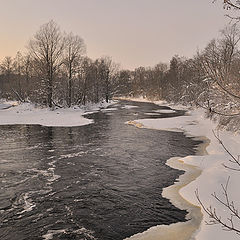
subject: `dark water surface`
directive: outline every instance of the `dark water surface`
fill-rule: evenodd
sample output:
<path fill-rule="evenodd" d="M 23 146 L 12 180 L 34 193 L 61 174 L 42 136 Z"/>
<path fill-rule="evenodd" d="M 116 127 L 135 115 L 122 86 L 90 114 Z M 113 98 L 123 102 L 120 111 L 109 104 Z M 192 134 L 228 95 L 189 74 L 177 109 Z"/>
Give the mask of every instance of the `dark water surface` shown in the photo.
<path fill-rule="evenodd" d="M 142 103 L 121 101 L 108 109 L 86 116 L 96 122 L 86 126 L 68 128 L 48 127 L 26 125 L 0 126 L 0 240 L 65 239 L 83 239 L 120 240 L 159 224 L 169 224 L 184 220 L 186 212 L 179 210 L 170 204 L 168 200 L 161 197 L 162 189 L 173 184 L 175 180 L 182 172 L 172 169 L 165 165 L 167 159 L 176 156 L 183 156 L 194 154 L 196 145 L 200 143 L 179 133 L 146 129 L 141 129 L 125 124 L 126 121 L 143 118 L 150 118 L 171 117 L 183 115 L 183 111 L 167 114 L 159 114 L 154 111 L 161 109 L 168 109 L 149 103 Z M 125 108 L 130 105 L 138 106 L 136 108 Z"/>

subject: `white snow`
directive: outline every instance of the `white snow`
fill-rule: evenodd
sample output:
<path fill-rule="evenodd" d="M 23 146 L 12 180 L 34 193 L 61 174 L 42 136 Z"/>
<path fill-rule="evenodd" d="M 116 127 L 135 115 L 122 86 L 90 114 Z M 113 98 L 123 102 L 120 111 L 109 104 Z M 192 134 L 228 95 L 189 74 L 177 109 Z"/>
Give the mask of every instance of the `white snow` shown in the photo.
<path fill-rule="evenodd" d="M 117 108 L 105 108 L 107 109 L 103 109 L 100 111 L 104 112 L 108 112 L 117 110 Z"/>
<path fill-rule="evenodd" d="M 129 109 L 138 108 L 138 106 L 130 105 L 126 105 L 120 108 L 125 109 Z"/>
<path fill-rule="evenodd" d="M 5 109 L 12 107 L 12 105 L 10 104 L 5 104 L 7 103 L 3 104 L 5 103 L 1 104 L 0 105 L 0 110 Z"/>
<path fill-rule="evenodd" d="M 62 233 L 66 233 L 66 229 L 63 229 L 59 230 L 48 230 L 47 234 L 43 235 L 42 238 L 46 240 L 50 240 L 53 239 L 54 235 Z"/>
<path fill-rule="evenodd" d="M 42 235 L 42 239 L 46 240 L 50 240 L 54 238 L 54 235 L 63 234 L 74 234 L 78 235 L 83 236 L 83 235 L 87 237 L 86 238 L 84 237 L 84 239 L 91 239 L 94 240 L 93 233 L 92 231 L 86 229 L 86 228 L 83 227 L 76 230 L 66 229 L 52 230 L 48 230 L 46 234 Z M 70 207 L 66 207 L 67 211 L 69 208 Z M 80 239 L 83 239 L 83 238 L 80 237 Z"/>
<path fill-rule="evenodd" d="M 157 113 L 144 113 L 144 115 L 148 115 L 153 116 L 160 115 Z"/>
<path fill-rule="evenodd" d="M 162 106 L 167 105 L 169 104 L 165 101 L 149 101 L 148 99 L 141 96 L 142 97 L 119 97 L 115 99 L 117 99 L 126 100 L 140 102 L 153 102 Z"/>
<path fill-rule="evenodd" d="M 210 119 L 206 119 L 204 111 L 200 109 L 189 111 L 189 116 L 183 116 L 170 118 L 154 119 L 147 119 L 135 120 L 136 123 L 141 124 L 145 127 L 164 130 L 181 131 L 190 136 L 201 137 L 201 136 L 206 137 L 210 140 L 210 142 L 206 149 L 209 155 L 197 156 L 188 156 L 178 160 L 178 164 L 189 165 L 199 168 L 202 172 L 200 176 L 189 184 L 181 188 L 179 192 L 181 196 L 191 204 L 199 206 L 195 193 L 197 188 L 199 192 L 201 201 L 208 207 L 211 205 L 216 208 L 217 213 L 228 223 L 229 212 L 210 195 L 215 192 L 221 199 L 225 199 L 222 192 L 221 184 L 225 185 L 229 176 L 230 176 L 230 181 L 228 189 L 230 198 L 235 204 L 238 209 L 240 209 L 240 193 L 239 189 L 240 173 L 226 168 L 223 164 L 227 165 L 231 167 L 236 167 L 234 164 L 229 162 L 230 157 L 219 143 L 212 131 L 214 130 L 232 154 L 237 157 L 240 153 L 240 136 L 229 132 L 216 130 L 217 126 Z M 220 225 L 206 225 L 205 221 L 210 221 L 208 216 L 202 209 L 203 218 L 199 230 L 197 230 L 193 239 L 200 240 L 210 240 L 214 239 L 223 240 L 229 239 L 233 240 L 240 238 L 234 232 L 223 231 Z M 170 228 L 172 234 L 180 232 L 178 228 L 184 225 L 174 224 L 167 227 L 161 226 L 156 226 L 141 234 L 138 234 L 129 239 L 142 239 L 146 240 L 153 239 L 175 239 L 175 238 L 162 237 L 165 228 L 169 235 Z M 236 226 L 239 230 L 239 222 L 236 222 Z M 186 239 L 180 237 L 180 234 L 176 239 Z"/>
<path fill-rule="evenodd" d="M 88 105 L 83 108 L 80 108 L 76 106 L 72 108 L 61 108 L 53 110 L 46 108 L 35 107 L 33 104 L 27 103 L 18 104 L 14 103 L 4 102 L 0 104 L 3 106 L 0 110 L 0 125 L 28 124 L 36 124 L 44 126 L 63 127 L 69 127 L 80 126 L 92 123 L 93 121 L 83 117 L 84 114 L 89 114 L 93 113 L 97 111 L 101 108 L 101 109 L 113 104 L 115 102 L 108 103 L 94 104 Z M 8 106 L 11 105 L 12 107 L 5 109 L 4 106 Z"/>
<path fill-rule="evenodd" d="M 161 113 L 175 113 L 175 111 L 171 109 L 160 109 L 162 110 L 157 110 L 154 112 Z"/>

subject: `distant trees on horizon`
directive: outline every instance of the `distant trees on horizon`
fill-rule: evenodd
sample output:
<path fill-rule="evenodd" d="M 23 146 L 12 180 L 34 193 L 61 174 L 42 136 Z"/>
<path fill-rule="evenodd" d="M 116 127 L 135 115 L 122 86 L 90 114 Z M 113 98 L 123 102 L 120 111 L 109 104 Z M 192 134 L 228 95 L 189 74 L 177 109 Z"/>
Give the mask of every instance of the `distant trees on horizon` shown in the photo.
<path fill-rule="evenodd" d="M 240 66 L 240 52 L 238 47 L 240 40 L 240 32 L 237 25 L 234 24 L 227 27 L 220 32 L 220 37 L 210 41 L 202 51 L 198 51 L 193 58 L 180 57 L 176 55 L 172 57 L 169 65 L 160 63 L 153 67 L 140 67 L 132 71 L 121 70 L 119 74 L 119 82 L 116 93 L 120 93 L 132 97 L 137 97 L 141 96 L 154 100 L 166 100 L 170 102 L 180 103 L 188 105 L 197 105 L 209 110 L 212 115 L 214 113 L 222 116 L 223 121 L 226 121 L 224 125 L 227 125 L 227 121 L 233 121 L 232 116 L 240 115 L 239 108 L 240 110 L 240 76 L 239 72 Z"/>

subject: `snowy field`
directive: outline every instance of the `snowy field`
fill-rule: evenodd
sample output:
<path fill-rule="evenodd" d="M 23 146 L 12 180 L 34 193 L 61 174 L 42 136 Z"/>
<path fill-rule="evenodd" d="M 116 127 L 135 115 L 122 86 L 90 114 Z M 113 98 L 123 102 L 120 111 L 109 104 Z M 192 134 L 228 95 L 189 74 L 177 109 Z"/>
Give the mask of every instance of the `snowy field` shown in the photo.
<path fill-rule="evenodd" d="M 92 123 L 92 120 L 83 117 L 87 114 L 93 113 L 101 109 L 104 111 L 106 107 L 114 103 L 115 102 L 95 104 L 90 104 L 81 108 L 77 107 L 67 108 L 60 108 L 53 110 L 46 108 L 35 107 L 34 105 L 29 103 L 25 103 L 19 104 L 16 102 L 10 101 L 12 102 L 0 101 L 0 125 L 26 124 L 36 124 L 44 126 L 61 127 L 71 127 L 80 126 Z"/>
<path fill-rule="evenodd" d="M 184 158 L 170 159 L 167 164 L 176 168 L 184 169 L 184 165 L 190 165 L 202 171 L 200 176 L 189 184 L 179 189 L 180 195 L 191 204 L 199 206 L 195 192 L 197 188 L 201 200 L 206 207 L 212 206 L 212 208 L 216 208 L 216 213 L 227 223 L 231 226 L 231 222 L 227 219 L 231 217 L 225 206 L 224 208 L 211 194 L 215 193 L 221 200 L 225 201 L 221 184 L 225 186 L 230 175 L 228 190 L 229 200 L 234 202 L 236 208 L 240 210 L 240 193 L 238 190 L 240 178 L 240 172 L 228 169 L 222 165 L 234 168 L 238 167 L 229 161 L 230 157 L 219 143 L 213 132 L 219 137 L 226 147 L 236 158 L 240 155 L 240 136 L 226 131 L 218 131 L 216 125 L 210 120 L 205 118 L 205 112 L 201 109 L 196 109 L 188 112 L 187 116 L 183 116 L 171 118 L 155 119 L 146 119 L 136 120 L 135 122 L 147 128 L 171 131 L 182 131 L 188 136 L 193 136 L 198 139 L 202 137 L 208 139 L 209 143 L 206 148 L 207 154 L 196 156 L 188 156 Z M 168 226 L 160 226 L 154 227 L 143 233 L 133 236 L 130 240 L 141 239 L 147 240 L 160 239 L 189 239 L 183 233 L 191 230 L 192 225 L 190 220 L 188 224 L 175 224 Z M 196 231 L 191 239 L 204 240 L 209 240 L 216 239 L 221 240 L 232 239 L 239 239 L 239 237 L 235 232 L 224 231 L 220 225 L 208 225 L 204 222 L 209 222 L 209 217 L 202 209 L 203 219 L 200 224 L 200 228 Z M 234 227 L 240 228 L 238 219 L 233 218 Z M 170 200 L 181 208 L 181 203 L 178 203 L 175 198 Z M 162 194 L 170 196 L 169 194 L 165 194 L 164 190 Z M 195 213 L 190 211 L 190 216 Z M 176 110 L 175 106 L 171 106 Z"/>

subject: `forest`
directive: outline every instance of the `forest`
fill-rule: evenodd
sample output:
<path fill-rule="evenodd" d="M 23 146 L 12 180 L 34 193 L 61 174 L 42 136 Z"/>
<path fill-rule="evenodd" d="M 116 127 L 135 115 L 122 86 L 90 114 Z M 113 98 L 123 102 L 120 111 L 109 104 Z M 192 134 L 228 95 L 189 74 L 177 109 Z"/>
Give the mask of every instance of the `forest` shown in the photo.
<path fill-rule="evenodd" d="M 128 70 L 122 69 L 108 56 L 93 60 L 86 56 L 86 44 L 81 37 L 72 33 L 65 34 L 54 20 L 42 25 L 29 42 L 26 49 L 26 53 L 17 52 L 15 57 L 5 57 L 0 63 L 0 97 L 9 100 L 13 99 L 22 102 L 31 102 L 35 104 L 52 108 L 56 107 L 70 107 L 76 105 L 82 105 L 104 101 L 108 102 L 113 97 L 141 97 L 151 100 L 165 100 L 169 102 L 201 107 L 207 109 L 210 116 L 217 117 L 223 127 L 238 129 L 239 103 L 240 77 L 239 73 L 240 65 L 240 53 L 238 47 L 240 39 L 240 32 L 236 23 L 229 25 L 222 30 L 217 38 L 211 40 L 203 50 L 199 50 L 192 58 L 188 58 L 176 55 L 171 58 L 170 63 L 159 63 L 152 67 L 139 67 L 134 70 Z"/>

